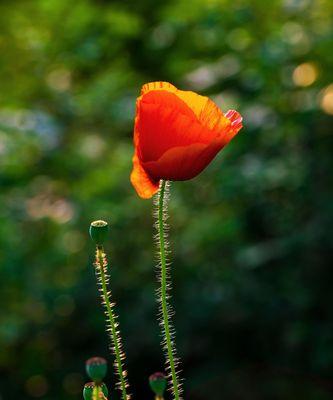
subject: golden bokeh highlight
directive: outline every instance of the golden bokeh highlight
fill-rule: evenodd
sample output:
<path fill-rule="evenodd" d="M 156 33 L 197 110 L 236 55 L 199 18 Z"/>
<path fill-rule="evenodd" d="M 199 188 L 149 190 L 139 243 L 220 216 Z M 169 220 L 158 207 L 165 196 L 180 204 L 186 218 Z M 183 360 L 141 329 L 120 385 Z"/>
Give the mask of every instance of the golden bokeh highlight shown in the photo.
<path fill-rule="evenodd" d="M 294 69 L 292 78 L 295 85 L 303 87 L 306 87 L 312 85 L 316 80 L 318 76 L 318 70 L 316 66 L 314 64 L 310 63 L 304 63 L 299 65 Z"/>
<path fill-rule="evenodd" d="M 333 84 L 331 84 L 325 88 L 322 92 L 321 94 L 320 105 L 323 111 L 328 114 L 333 115 Z"/>

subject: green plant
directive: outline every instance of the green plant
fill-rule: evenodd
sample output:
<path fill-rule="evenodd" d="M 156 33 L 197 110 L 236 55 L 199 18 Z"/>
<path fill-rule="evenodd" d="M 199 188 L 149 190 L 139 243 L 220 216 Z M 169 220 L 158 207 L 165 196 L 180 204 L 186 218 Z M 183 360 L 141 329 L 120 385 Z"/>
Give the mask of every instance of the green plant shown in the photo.
<path fill-rule="evenodd" d="M 83 396 L 84 400 L 107 400 L 108 395 L 108 391 L 107 387 L 103 381 L 107 371 L 107 364 L 105 359 L 100 357 L 92 357 L 86 361 L 86 368 L 87 374 L 93 381 L 85 384 L 83 390 Z"/>
<path fill-rule="evenodd" d="M 114 363 L 115 369 L 117 373 L 119 381 L 117 385 L 121 393 L 123 400 L 127 400 L 131 398 L 128 392 L 127 372 L 124 367 L 125 354 L 122 347 L 122 343 L 119 328 L 118 318 L 115 312 L 115 304 L 111 299 L 111 291 L 109 285 L 108 263 L 106 255 L 104 251 L 103 244 L 107 236 L 108 230 L 108 226 L 107 222 L 100 220 L 91 223 L 90 228 L 90 235 L 96 246 L 95 260 L 94 264 L 97 282 L 103 306 L 105 310 L 106 320 L 106 329 L 110 336 L 111 348 L 115 358 Z"/>
<path fill-rule="evenodd" d="M 171 289 L 170 271 L 168 267 L 168 242 L 166 232 L 168 228 L 166 223 L 168 216 L 168 210 L 167 205 L 169 198 L 169 182 L 161 180 L 158 194 L 155 198 L 155 212 L 157 233 L 156 238 L 159 259 L 157 275 L 161 286 L 158 290 L 158 300 L 160 308 L 160 325 L 162 328 L 163 340 L 162 344 L 165 351 L 166 364 L 166 370 L 170 370 L 170 375 L 174 397 L 177 400 L 180 398 L 182 390 L 180 383 L 177 369 L 179 362 L 176 352 L 175 335 L 171 320 L 172 308 L 168 301 L 169 297 L 168 293 Z"/>

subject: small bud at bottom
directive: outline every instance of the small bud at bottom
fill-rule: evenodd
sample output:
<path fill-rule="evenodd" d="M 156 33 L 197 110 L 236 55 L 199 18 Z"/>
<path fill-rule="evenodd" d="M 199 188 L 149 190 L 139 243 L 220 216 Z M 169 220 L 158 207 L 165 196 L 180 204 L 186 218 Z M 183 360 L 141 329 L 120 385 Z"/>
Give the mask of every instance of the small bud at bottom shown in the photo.
<path fill-rule="evenodd" d="M 149 383 L 152 390 L 156 395 L 157 399 L 163 397 L 167 384 L 166 378 L 164 374 L 160 372 L 156 372 L 149 377 Z"/>

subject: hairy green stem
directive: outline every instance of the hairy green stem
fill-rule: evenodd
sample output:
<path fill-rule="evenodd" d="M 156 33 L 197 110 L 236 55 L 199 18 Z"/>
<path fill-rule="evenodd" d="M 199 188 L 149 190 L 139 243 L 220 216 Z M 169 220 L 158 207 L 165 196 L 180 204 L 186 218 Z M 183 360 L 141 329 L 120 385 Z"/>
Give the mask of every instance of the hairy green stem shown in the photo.
<path fill-rule="evenodd" d="M 175 355 L 176 353 L 174 340 L 172 339 L 171 320 L 169 313 L 169 306 L 167 301 L 168 297 L 168 275 L 167 266 L 166 243 L 164 221 L 165 213 L 166 211 L 165 196 L 167 181 L 162 180 L 160 184 L 158 203 L 158 234 L 159 244 L 160 266 L 160 282 L 161 286 L 160 290 L 161 298 L 162 324 L 167 355 L 167 359 L 170 369 L 172 384 L 173 395 L 175 400 L 180 400 L 180 390 L 176 368 L 176 359 Z"/>
<path fill-rule="evenodd" d="M 114 315 L 113 308 L 114 304 L 111 303 L 110 299 L 111 293 L 108 289 L 107 284 L 107 280 L 105 268 L 107 264 L 106 261 L 104 251 L 102 246 L 98 246 L 96 255 L 100 276 L 100 280 L 102 296 L 103 301 L 105 306 L 107 318 L 108 318 L 110 326 L 110 331 L 112 338 L 112 342 L 114 353 L 116 359 L 115 366 L 116 366 L 120 382 L 120 387 L 122 394 L 122 400 L 127 400 L 131 397 L 127 393 L 126 371 L 123 370 L 122 360 L 124 356 L 121 349 L 121 344 L 119 334 L 117 330 L 117 325 L 116 316 Z"/>
<path fill-rule="evenodd" d="M 108 400 L 104 395 L 100 387 L 96 386 L 95 386 L 93 390 L 93 400 Z"/>

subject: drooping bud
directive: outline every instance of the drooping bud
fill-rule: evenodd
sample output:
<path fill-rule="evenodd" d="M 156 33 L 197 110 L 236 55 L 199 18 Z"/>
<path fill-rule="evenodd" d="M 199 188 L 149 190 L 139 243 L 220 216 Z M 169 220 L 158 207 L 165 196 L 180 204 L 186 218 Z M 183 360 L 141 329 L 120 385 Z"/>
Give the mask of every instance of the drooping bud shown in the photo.
<path fill-rule="evenodd" d="M 167 384 L 167 380 L 166 379 L 165 374 L 164 374 L 160 372 L 156 372 L 149 377 L 149 383 L 152 390 L 156 395 L 157 396 L 163 397 Z"/>
<path fill-rule="evenodd" d="M 89 232 L 91 238 L 95 243 L 97 245 L 103 245 L 103 244 L 107 238 L 108 234 L 109 227 L 107 222 L 102 220 L 95 220 L 97 221 L 93 221 L 90 225 Z"/>
<path fill-rule="evenodd" d="M 102 381 L 106 375 L 107 371 L 107 363 L 105 359 L 100 357 L 92 357 L 86 361 L 86 371 L 88 376 L 96 383 L 98 383 Z"/>
<path fill-rule="evenodd" d="M 95 384 L 95 382 L 88 382 L 90 383 L 86 383 L 83 390 L 83 396 L 84 400 L 93 400 L 94 398 L 94 394 L 96 393 L 96 390 L 101 390 L 106 399 L 108 396 L 108 391 L 107 387 L 104 382 L 102 382 L 99 384 Z"/>

